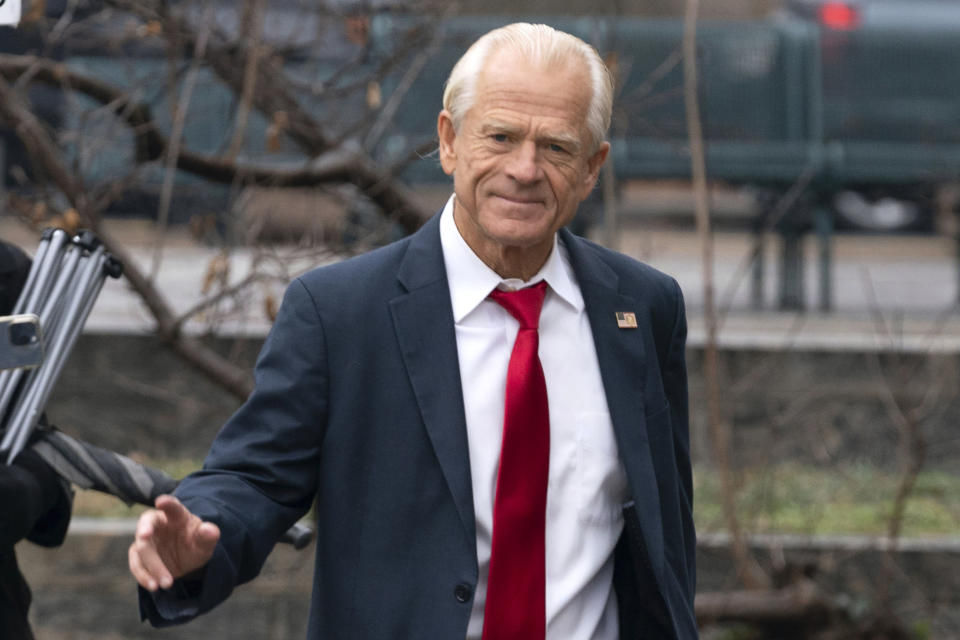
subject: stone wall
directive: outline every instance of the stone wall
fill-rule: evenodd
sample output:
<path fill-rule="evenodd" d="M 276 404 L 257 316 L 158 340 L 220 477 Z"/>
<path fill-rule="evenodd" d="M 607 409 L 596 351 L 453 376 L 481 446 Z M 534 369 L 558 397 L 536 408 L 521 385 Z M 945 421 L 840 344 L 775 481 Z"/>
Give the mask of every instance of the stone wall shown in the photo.
<path fill-rule="evenodd" d="M 831 467 L 864 464 L 891 470 L 896 469 L 901 455 L 901 438 L 909 422 L 915 424 L 927 443 L 926 468 L 957 471 L 960 460 L 960 398 L 955 391 L 960 385 L 960 358 L 955 354 L 934 354 L 861 351 L 727 350 L 721 353 L 722 404 L 733 430 L 732 461 L 741 466 L 766 466 L 789 461 Z M 710 441 L 707 435 L 701 349 L 688 350 L 692 441 L 696 463 L 709 464 Z"/>
<path fill-rule="evenodd" d="M 127 550 L 133 535 L 133 521 L 93 522 L 76 520 L 63 546 L 56 549 L 44 549 L 25 542 L 18 545 L 18 559 L 33 591 L 32 621 L 38 640 L 148 640 L 161 638 L 185 640 L 244 639 L 282 640 L 304 637 L 312 582 L 312 547 L 298 552 L 288 545 L 279 545 L 270 556 L 260 576 L 254 581 L 238 588 L 224 604 L 190 624 L 171 629 L 156 630 L 139 619 L 136 585 L 127 569 Z"/>
<path fill-rule="evenodd" d="M 960 418 L 960 400 L 956 395 L 960 366 L 958 356 L 861 352 L 727 350 L 722 353 L 724 405 L 733 421 L 735 463 L 742 466 L 771 465 L 789 461 L 825 466 L 865 463 L 893 469 L 905 415 L 917 422 L 928 442 L 928 465 L 956 472 L 960 448 L 956 427 Z M 113 529 L 77 522 L 63 549 L 45 550 L 23 543 L 20 558 L 36 594 L 33 614 L 41 639 L 238 638 L 301 638 L 305 629 L 313 553 L 279 546 L 270 557 L 262 577 L 238 590 L 223 607 L 189 625 L 165 632 L 154 631 L 138 622 L 134 589 L 126 571 L 126 550 L 132 535 L 132 522 L 121 523 Z M 48 408 L 52 420 L 71 433 L 124 453 L 146 452 L 153 457 L 201 457 L 224 420 L 240 402 L 196 374 L 153 337 L 84 335 L 75 349 Z M 960 549 L 955 541 L 909 541 L 890 565 L 885 565 L 880 542 L 860 539 L 765 538 L 754 542 L 762 560 L 769 565 L 789 560 L 817 568 L 825 585 L 856 608 L 870 606 L 883 566 L 891 567 L 894 609 L 913 624 L 932 630 L 928 638 L 960 636 Z M 691 435 L 696 465 L 710 465 L 709 440 L 705 423 L 701 349 L 692 347 L 687 355 L 690 375 Z M 705 535 L 699 549 L 700 589 L 723 589 L 736 585 L 725 541 Z M 253 362 L 260 340 L 215 340 L 213 346 L 248 366 Z"/>
<path fill-rule="evenodd" d="M 35 594 L 31 616 L 39 640 L 155 640 L 161 638 L 185 640 L 240 638 L 247 640 L 303 639 L 306 627 L 313 567 L 312 547 L 299 551 L 281 544 L 271 554 L 260 577 L 238 588 L 223 605 L 186 625 L 158 631 L 139 621 L 136 588 L 126 569 L 126 550 L 132 538 L 133 522 L 92 522 L 76 521 L 63 547 L 49 551 L 24 542 L 18 548 L 19 559 Z M 890 608 L 913 629 L 925 629 L 929 638 L 951 638 L 960 635 L 960 542 L 937 540 L 904 540 L 892 564 L 886 564 L 884 540 L 848 537 L 814 539 L 794 536 L 760 536 L 753 539 L 753 548 L 763 565 L 791 563 L 814 571 L 819 584 L 853 612 L 865 611 L 874 604 L 876 585 L 888 578 L 893 602 Z M 726 537 L 702 535 L 698 551 L 699 591 L 737 588 Z"/>
<path fill-rule="evenodd" d="M 741 465 L 769 465 L 789 460 L 822 465 L 865 463 L 888 467 L 895 464 L 905 412 L 915 417 L 930 445 L 929 466 L 955 470 L 960 459 L 960 438 L 955 427 L 960 421 L 960 359 L 955 355 L 943 355 L 775 350 L 727 350 L 722 352 L 723 402 L 734 430 L 734 461 Z M 67 432 L 123 453 L 148 453 L 152 458 L 202 457 L 214 435 L 241 402 L 200 376 L 152 336 L 83 335 L 72 355 L 47 408 L 51 419 Z M 696 464 L 710 464 L 709 439 L 706 427 L 701 348 L 691 348 L 688 353 L 692 443 Z M 256 339 L 210 341 L 218 350 L 250 368 L 261 343 Z"/>
<path fill-rule="evenodd" d="M 127 454 L 146 454 L 153 458 L 202 457 L 221 425 L 240 404 L 240 400 L 220 388 L 192 369 L 159 340 L 151 336 L 84 334 L 76 345 L 47 406 L 49 420 L 69 433 L 103 447 Z M 247 339 L 210 339 L 209 343 L 243 367 L 251 368 L 262 341 Z"/>

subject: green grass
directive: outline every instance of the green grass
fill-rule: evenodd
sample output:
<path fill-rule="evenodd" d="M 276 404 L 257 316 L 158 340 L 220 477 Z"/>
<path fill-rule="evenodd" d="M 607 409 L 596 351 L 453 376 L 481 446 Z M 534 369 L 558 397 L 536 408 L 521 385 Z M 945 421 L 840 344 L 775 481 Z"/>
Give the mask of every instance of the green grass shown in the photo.
<path fill-rule="evenodd" d="M 745 531 L 761 533 L 830 534 L 853 534 L 884 535 L 887 531 L 899 480 L 897 473 L 864 466 L 827 470 L 791 465 L 783 465 L 761 470 L 738 472 L 736 476 L 738 513 Z M 926 472 L 919 477 L 908 502 L 900 534 L 908 536 L 954 535 L 960 528 L 960 476 L 943 472 Z M 721 531 L 725 529 L 720 501 L 719 477 L 715 472 L 699 470 L 695 474 L 695 520 L 700 531 Z"/>

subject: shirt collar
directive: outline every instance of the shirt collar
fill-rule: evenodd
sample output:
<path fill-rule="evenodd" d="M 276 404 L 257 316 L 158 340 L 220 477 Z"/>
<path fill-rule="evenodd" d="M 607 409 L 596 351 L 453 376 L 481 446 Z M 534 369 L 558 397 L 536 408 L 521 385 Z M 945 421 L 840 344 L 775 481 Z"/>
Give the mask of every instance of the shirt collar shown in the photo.
<path fill-rule="evenodd" d="M 503 284 L 514 289 L 532 285 L 545 279 L 550 289 L 575 310 L 581 311 L 584 305 L 582 294 L 576 282 L 566 249 L 555 234 L 553 248 L 546 262 L 537 274 L 526 283 L 517 279 L 504 280 L 484 263 L 473 251 L 461 236 L 453 218 L 453 205 L 456 196 L 451 196 L 441 213 L 440 228 L 440 237 L 451 297 L 454 320 L 458 323 L 484 301 L 492 290 Z"/>

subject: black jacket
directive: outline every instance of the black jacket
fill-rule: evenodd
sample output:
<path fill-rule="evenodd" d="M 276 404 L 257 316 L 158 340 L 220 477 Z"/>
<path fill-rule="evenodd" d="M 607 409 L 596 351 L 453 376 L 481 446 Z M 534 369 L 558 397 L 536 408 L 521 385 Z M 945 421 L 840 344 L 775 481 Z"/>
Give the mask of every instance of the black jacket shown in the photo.
<path fill-rule="evenodd" d="M 27 615 L 31 599 L 30 591 L 19 569 L 13 547 L 21 538 L 49 547 L 60 545 L 65 537 L 71 514 L 71 497 L 56 473 L 32 450 L 26 449 L 10 467 L 0 460 L 0 638 L 7 640 L 28 640 L 33 638 L 28 623 Z M 11 312 L 29 271 L 30 260 L 20 249 L 0 240 L 0 316 Z"/>
<path fill-rule="evenodd" d="M 30 258 L 16 246 L 0 240 L 0 315 L 7 315 L 12 311 L 21 289 L 25 283 L 30 267 Z"/>

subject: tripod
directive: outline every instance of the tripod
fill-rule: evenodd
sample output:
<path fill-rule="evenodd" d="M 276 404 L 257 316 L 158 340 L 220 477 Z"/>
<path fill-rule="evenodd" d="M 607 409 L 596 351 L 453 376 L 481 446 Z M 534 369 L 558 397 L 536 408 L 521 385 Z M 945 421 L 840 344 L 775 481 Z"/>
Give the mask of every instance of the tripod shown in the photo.
<path fill-rule="evenodd" d="M 39 330 L 36 335 L 43 353 L 38 366 L 31 368 L 11 368 L 0 372 L 0 426 L 3 434 L 0 451 L 9 466 L 28 444 L 40 421 L 47 400 L 79 335 L 107 277 L 120 278 L 123 272 L 123 264 L 105 251 L 99 239 L 91 232 L 85 231 L 71 237 L 63 229 L 46 229 L 43 234 L 29 273 L 14 308 L 14 315 L 32 314 L 37 317 Z M 136 503 L 152 506 L 157 495 L 172 492 L 179 482 L 161 470 L 148 467 L 120 454 L 103 449 L 48 428 L 42 428 L 31 446 L 61 477 L 82 488 L 93 489 L 114 495 L 129 504 Z M 305 547 L 312 540 L 312 530 L 296 522 L 279 540 L 298 549 Z"/>
<path fill-rule="evenodd" d="M 41 413 L 107 277 L 120 278 L 123 270 L 122 264 L 105 251 L 99 240 L 92 232 L 86 231 L 71 237 L 63 229 L 46 229 L 43 234 L 26 282 L 15 305 L 14 314 L 31 313 L 38 317 L 42 332 L 39 337 L 44 355 L 40 365 L 32 369 L 13 369 L 0 372 L 0 416 L 5 416 L 3 438 L 0 442 L 0 454 L 5 455 L 7 464 L 11 463 L 26 445 L 39 420 Z"/>

